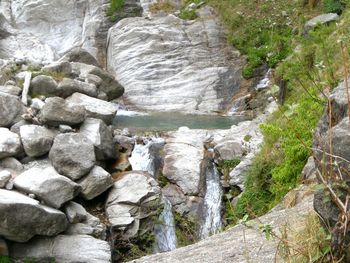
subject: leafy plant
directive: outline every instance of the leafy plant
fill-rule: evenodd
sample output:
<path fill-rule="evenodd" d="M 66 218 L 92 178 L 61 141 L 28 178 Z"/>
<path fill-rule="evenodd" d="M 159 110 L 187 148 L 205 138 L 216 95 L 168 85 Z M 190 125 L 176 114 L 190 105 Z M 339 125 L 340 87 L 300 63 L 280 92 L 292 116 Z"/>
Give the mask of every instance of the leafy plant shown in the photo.
<path fill-rule="evenodd" d="M 329 13 L 336 13 L 341 14 L 344 9 L 345 9 L 346 5 L 346 0 L 323 0 L 323 6 L 324 12 Z"/>

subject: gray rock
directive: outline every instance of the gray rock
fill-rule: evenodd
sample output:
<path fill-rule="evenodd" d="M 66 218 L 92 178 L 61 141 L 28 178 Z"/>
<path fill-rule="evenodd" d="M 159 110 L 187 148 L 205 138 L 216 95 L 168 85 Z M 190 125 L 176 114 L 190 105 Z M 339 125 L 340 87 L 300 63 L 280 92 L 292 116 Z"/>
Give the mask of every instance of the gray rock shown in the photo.
<path fill-rule="evenodd" d="M 160 189 L 157 183 L 153 178 L 146 174 L 138 172 L 130 172 L 119 177 L 109 193 L 106 204 L 106 214 L 111 225 L 116 229 L 123 230 L 123 238 L 127 239 L 131 237 L 135 237 L 137 235 L 140 228 L 144 231 L 152 229 L 152 223 L 146 224 L 142 228 L 142 223 L 148 218 L 157 213 L 156 211 L 160 204 Z"/>
<path fill-rule="evenodd" d="M 40 205 L 38 201 L 32 199 L 22 194 L 12 191 L 4 190 L 0 189 L 0 235 L 6 238 L 6 239 L 18 242 L 26 242 L 35 235 L 52 236 L 56 235 L 63 231 L 67 228 L 68 224 L 65 214 L 58 210 L 46 206 Z"/>
<path fill-rule="evenodd" d="M 313 157 L 311 155 L 308 160 L 302 171 L 302 179 L 304 183 L 309 183 L 316 182 L 316 167 L 315 162 Z"/>
<path fill-rule="evenodd" d="M 59 208 L 65 203 L 71 200 L 81 192 L 81 187 L 77 184 L 68 179 L 68 178 L 57 173 L 53 167 L 48 167 L 44 169 L 40 168 L 32 168 L 24 172 L 18 176 L 14 180 L 14 187 L 24 192 L 34 194 L 39 199 L 43 201 L 47 204 L 55 208 Z"/>
<path fill-rule="evenodd" d="M 11 169 L 9 170 L 14 171 L 21 172 L 23 169 L 23 165 L 16 159 L 12 157 L 10 157 L 0 160 L 0 167 L 2 167 L 6 169 Z"/>
<path fill-rule="evenodd" d="M 0 188 L 4 188 L 11 178 L 11 173 L 7 170 L 3 170 L 1 171 L 0 172 Z"/>
<path fill-rule="evenodd" d="M 87 83 L 90 83 L 95 85 L 96 86 L 100 86 L 102 84 L 103 80 L 99 77 L 95 75 L 91 74 L 86 74 L 85 79 Z M 107 96 L 106 99 L 107 101 Z"/>
<path fill-rule="evenodd" d="M 106 238 L 106 226 L 102 224 L 98 218 L 91 215 L 91 214 L 87 213 L 86 216 L 86 220 L 80 223 L 72 224 L 71 224 L 65 232 L 65 234 L 70 235 L 89 235 L 99 239 L 105 240 Z"/>
<path fill-rule="evenodd" d="M 0 159 L 7 158 L 5 157 L 15 156 L 19 154 L 21 152 L 22 148 L 20 138 L 17 134 L 10 131 L 6 128 L 0 128 Z"/>
<path fill-rule="evenodd" d="M 41 100 L 37 98 L 33 98 L 30 106 L 32 106 L 30 107 L 39 111 L 44 107 L 45 104 L 46 103 Z"/>
<path fill-rule="evenodd" d="M 96 197 L 104 192 L 108 189 L 113 185 L 113 181 L 111 175 L 102 168 L 98 166 L 95 166 L 89 173 L 89 174 L 77 182 L 81 185 L 82 189 L 82 190 L 81 194 L 84 199 L 90 200 Z"/>
<path fill-rule="evenodd" d="M 171 15 L 149 19 L 142 17 L 123 19 L 109 30 L 107 69 L 117 77 L 119 82 L 125 89 L 124 98 L 127 106 L 146 111 L 175 111 L 180 112 L 203 113 L 223 111 L 230 105 L 231 99 L 239 89 L 242 78 L 241 71 L 244 61 L 238 51 L 228 46 L 224 30 L 213 11 L 209 11 L 202 19 L 189 22 Z"/>
<path fill-rule="evenodd" d="M 52 147 L 49 154 L 49 157 L 52 163 L 55 168 L 59 173 L 68 177 L 73 180 L 77 180 L 91 171 L 95 163 L 95 158 L 94 147 L 88 139 L 84 136 L 80 134 L 68 133 L 63 134 L 57 135 L 55 139 Z"/>
<path fill-rule="evenodd" d="M 31 125 L 32 123 L 28 121 L 21 119 L 23 120 L 21 120 L 17 122 L 13 125 L 12 125 L 10 129 L 11 131 L 12 132 L 17 134 L 20 135 L 20 127 L 26 125 Z"/>
<path fill-rule="evenodd" d="M 16 118 L 22 113 L 22 104 L 19 98 L 16 96 L 11 95 L 6 93 L 0 92 L 0 127 L 8 127 L 15 123 Z"/>
<path fill-rule="evenodd" d="M 74 93 L 73 95 L 69 97 L 66 101 L 70 103 L 71 105 L 80 106 L 84 107 L 87 113 L 87 116 L 90 117 L 100 119 L 104 121 L 107 125 L 111 124 L 115 116 L 118 109 L 118 105 L 98 99 L 90 97 L 86 95 L 79 93 Z"/>
<path fill-rule="evenodd" d="M 61 133 L 65 133 L 74 132 L 73 128 L 67 125 L 59 125 L 59 132 Z"/>
<path fill-rule="evenodd" d="M 339 16 L 335 13 L 326 13 L 328 14 L 323 14 L 313 18 L 306 22 L 304 29 L 306 33 L 316 26 L 316 25 L 321 24 L 325 24 L 330 22 L 335 21 L 339 19 Z"/>
<path fill-rule="evenodd" d="M 111 263 L 111 251 L 108 242 L 97 239 L 87 235 L 60 235 L 53 238 L 36 238 L 25 244 L 13 244 L 10 249 L 10 253 L 14 258 L 25 259 L 31 258 L 38 261 L 42 260 L 53 259 L 57 262 L 64 263 L 75 263 L 79 262 L 94 263 Z"/>
<path fill-rule="evenodd" d="M 99 66 L 97 61 L 90 53 L 85 50 L 81 48 L 77 47 L 78 48 L 74 48 L 66 53 L 59 61 L 78 62 L 95 66 Z"/>
<path fill-rule="evenodd" d="M 24 150 L 27 155 L 31 157 L 38 157 L 48 153 L 52 145 L 54 138 L 56 134 L 55 132 L 44 127 L 36 125 L 25 125 L 20 127 L 20 135 Z"/>
<path fill-rule="evenodd" d="M 228 140 L 215 146 L 215 148 L 213 149 L 217 150 L 220 155 L 221 159 L 226 160 L 242 159 L 241 158 L 244 152 L 244 150 L 241 142 Z"/>
<path fill-rule="evenodd" d="M 72 105 L 68 103 L 63 99 L 58 97 L 53 97 L 55 98 L 50 98 L 46 99 L 46 103 L 42 109 L 39 117 L 41 121 L 45 124 L 55 126 L 59 126 L 60 124 L 73 125 L 82 123 L 85 119 L 86 112 L 83 106 L 77 105 Z"/>
<path fill-rule="evenodd" d="M 80 128 L 80 133 L 88 138 L 95 148 L 95 153 L 97 160 L 101 160 L 112 159 L 116 158 L 116 153 L 117 155 L 116 149 L 111 130 L 107 126 L 102 120 L 90 118 L 87 118 L 84 122 Z"/>
<path fill-rule="evenodd" d="M 65 78 L 59 83 L 58 88 L 58 92 L 60 97 L 64 97 L 65 98 L 72 95 L 73 93 L 78 92 L 93 97 L 97 97 L 97 90 L 95 85 L 93 84 L 86 83 L 78 80 L 68 79 L 70 78 Z"/>
<path fill-rule="evenodd" d="M 87 213 L 84 207 L 81 205 L 75 202 L 70 201 L 72 202 L 67 203 L 64 208 L 68 221 L 72 224 L 80 223 L 85 221 L 87 218 Z"/>
<path fill-rule="evenodd" d="M 43 67 L 41 70 L 44 72 L 53 73 L 58 73 L 65 76 L 69 76 L 72 72 L 72 67 L 70 63 L 69 62 L 61 61 L 59 62 L 55 62 Z"/>
<path fill-rule="evenodd" d="M 3 256 L 9 256 L 9 252 L 7 244 L 4 239 L 0 238 L 0 257 Z"/>
<path fill-rule="evenodd" d="M 130 155 L 133 149 L 135 144 L 135 140 L 134 139 L 127 136 L 119 135 L 115 135 L 113 139 L 114 142 L 121 148 L 125 150 Z"/>
<path fill-rule="evenodd" d="M 22 89 L 16 86 L 12 85 L 7 85 L 3 86 L 0 86 L 0 92 L 6 93 L 10 95 L 19 96 L 22 91 Z"/>
<path fill-rule="evenodd" d="M 32 79 L 30 87 L 32 96 L 34 96 L 43 95 L 47 97 L 56 96 L 58 95 L 58 91 L 57 89 L 58 85 L 56 81 L 50 76 L 44 75 L 41 75 L 37 76 Z"/>

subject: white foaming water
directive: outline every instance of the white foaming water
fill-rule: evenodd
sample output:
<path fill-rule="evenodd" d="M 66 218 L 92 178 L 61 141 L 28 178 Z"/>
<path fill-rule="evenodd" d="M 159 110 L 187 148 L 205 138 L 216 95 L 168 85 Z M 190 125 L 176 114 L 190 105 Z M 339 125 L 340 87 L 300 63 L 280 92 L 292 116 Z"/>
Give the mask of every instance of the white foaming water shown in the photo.
<path fill-rule="evenodd" d="M 117 114 L 117 116 L 145 116 L 149 114 L 143 112 L 131 111 L 122 109 L 118 109 Z"/>
<path fill-rule="evenodd" d="M 268 88 L 270 84 L 271 74 L 271 69 L 269 69 L 262 80 L 260 80 L 260 81 L 256 87 L 256 90 L 260 90 L 263 89 Z"/>
<path fill-rule="evenodd" d="M 159 221 L 160 223 L 155 225 L 155 236 L 156 240 L 155 249 L 155 253 L 170 251 L 176 249 L 177 242 L 176 237 L 175 227 L 175 223 L 172 211 L 172 206 L 170 202 L 167 198 L 163 196 L 164 208 L 162 212 L 159 217 Z"/>
<path fill-rule="evenodd" d="M 206 176 L 206 193 L 204 199 L 204 221 L 201 227 L 200 234 L 200 238 L 203 239 L 209 237 L 209 236 L 218 232 L 222 226 L 222 215 L 221 217 L 222 199 L 223 191 L 220 182 L 220 175 L 215 166 L 213 161 L 209 161 L 205 176 Z"/>

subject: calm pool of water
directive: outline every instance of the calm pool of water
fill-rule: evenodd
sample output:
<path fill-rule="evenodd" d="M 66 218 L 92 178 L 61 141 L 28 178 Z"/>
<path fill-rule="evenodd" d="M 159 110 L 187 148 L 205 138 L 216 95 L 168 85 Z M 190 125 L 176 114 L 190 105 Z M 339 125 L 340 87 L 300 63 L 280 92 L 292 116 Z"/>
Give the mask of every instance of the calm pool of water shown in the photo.
<path fill-rule="evenodd" d="M 189 127 L 191 129 L 229 129 L 231 126 L 247 119 L 247 117 L 241 116 L 230 116 L 208 115 L 193 115 L 177 113 L 152 113 L 148 115 L 117 115 L 113 123 L 115 127 L 120 129 L 127 128 L 131 130 L 154 131 L 163 131 L 176 130 L 180 127 L 185 126 Z"/>

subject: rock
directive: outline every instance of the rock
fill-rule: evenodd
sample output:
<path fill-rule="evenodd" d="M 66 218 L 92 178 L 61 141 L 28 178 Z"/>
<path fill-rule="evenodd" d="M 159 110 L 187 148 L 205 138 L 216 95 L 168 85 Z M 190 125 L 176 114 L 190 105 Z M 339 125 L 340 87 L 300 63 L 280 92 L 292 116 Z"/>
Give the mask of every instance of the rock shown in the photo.
<path fill-rule="evenodd" d="M 242 191 L 246 188 L 244 186 L 246 175 L 251 167 L 253 163 L 254 155 L 255 154 L 251 153 L 247 155 L 245 159 L 244 159 L 231 171 L 229 175 L 230 179 L 230 185 L 234 186 L 238 186 Z"/>
<path fill-rule="evenodd" d="M 129 154 L 127 155 L 130 155 L 133 149 L 135 144 L 135 140 L 134 139 L 127 136 L 119 135 L 115 135 L 113 139 L 114 142 L 121 148 L 127 151 L 125 152 Z"/>
<path fill-rule="evenodd" d="M 24 150 L 27 155 L 31 157 L 38 157 L 48 153 L 52 145 L 55 136 L 55 132 L 44 127 L 36 125 L 25 125 L 20 127 L 20 135 Z"/>
<path fill-rule="evenodd" d="M 146 229 L 142 228 L 143 222 L 149 217 L 156 214 L 156 211 L 160 204 L 160 189 L 155 180 L 148 175 L 140 172 L 129 172 L 119 177 L 114 184 L 108 196 L 106 203 L 106 213 L 111 226 L 116 230 L 123 230 L 123 238 L 127 239 L 136 236 L 140 228 L 145 231 L 153 225 L 145 224 Z"/>
<path fill-rule="evenodd" d="M 0 86 L 0 92 L 6 93 L 10 95 L 17 96 L 19 96 L 22 90 L 22 89 L 16 86 L 12 85 L 6 85 L 4 86 Z"/>
<path fill-rule="evenodd" d="M 302 177 L 303 183 L 309 183 L 316 182 L 316 167 L 315 162 L 313 157 L 311 155 L 308 160 L 302 171 Z"/>
<path fill-rule="evenodd" d="M 37 64 L 41 63 L 45 64 L 53 61 L 74 47 L 81 47 L 103 62 L 102 57 L 105 57 L 106 38 L 103 33 L 106 29 L 104 28 L 109 18 L 105 16 L 105 11 L 108 7 L 108 3 L 103 0 L 87 0 L 78 2 L 70 0 L 66 1 L 56 1 L 48 2 L 44 0 L 31 0 L 24 2 L 14 2 L 6 0 L 7 7 L 3 13 L 7 31 L 11 32 L 10 36 L 0 40 L 0 46 L 7 47 L 1 50 L 0 57 L 5 58 L 13 57 L 15 59 L 23 60 L 33 62 Z"/>
<path fill-rule="evenodd" d="M 176 132 L 170 133 L 167 139 L 164 148 L 165 155 L 164 160 L 163 175 L 172 182 L 179 186 L 185 195 L 197 195 L 199 192 L 201 172 L 201 164 L 204 154 L 203 142 L 206 136 L 206 132 L 201 130 L 187 130 L 183 129 Z"/>
<path fill-rule="evenodd" d="M 10 131 L 6 128 L 0 128 L 0 159 L 7 158 L 5 157 L 15 156 L 19 154 L 21 152 L 22 148 L 20 138 L 17 134 Z"/>
<path fill-rule="evenodd" d="M 0 127 L 8 127 L 15 123 L 16 118 L 21 115 L 22 111 L 22 105 L 20 99 L 16 96 L 11 95 L 6 93 L 0 92 Z"/>
<path fill-rule="evenodd" d="M 93 84 L 86 83 L 78 80 L 68 79 L 70 78 L 65 78 L 59 83 L 58 88 L 59 92 L 59 96 L 65 98 L 72 95 L 73 93 L 78 92 L 85 94 L 92 97 L 97 97 L 97 90 L 95 85 Z"/>
<path fill-rule="evenodd" d="M 171 111 L 193 113 L 209 113 L 225 111 L 231 102 L 231 98 L 239 89 L 242 78 L 241 71 L 244 61 L 240 56 L 239 52 L 228 46 L 224 31 L 211 8 L 202 20 L 188 22 L 172 15 L 150 19 L 144 18 L 127 18 L 120 21 L 109 30 L 107 69 L 117 77 L 118 81 L 125 89 L 124 100 L 129 108 L 135 108 L 145 111 Z"/>
<path fill-rule="evenodd" d="M 69 76 L 72 72 L 72 67 L 70 63 L 69 62 L 61 61 L 59 62 L 55 62 L 45 66 L 41 69 L 43 72 L 52 73 L 59 73 L 60 75 Z"/>
<path fill-rule="evenodd" d="M 50 76 L 44 75 L 39 75 L 35 77 L 31 80 L 31 82 L 30 87 L 32 96 L 45 95 L 43 96 L 49 97 L 56 96 L 58 95 L 58 91 L 57 89 L 58 85 L 56 81 Z"/>
<path fill-rule="evenodd" d="M 4 239 L 0 238 L 0 257 L 3 256 L 9 256 L 9 252 L 7 244 Z"/>
<path fill-rule="evenodd" d="M 62 133 L 67 133 L 74 132 L 73 128 L 67 125 L 59 125 L 59 132 Z"/>
<path fill-rule="evenodd" d="M 102 120 L 90 118 L 87 118 L 84 122 L 80 128 L 80 134 L 86 136 L 90 142 L 94 145 L 95 149 L 95 153 L 97 160 L 115 159 L 117 154 L 116 149 L 111 130 L 107 126 Z"/>
<path fill-rule="evenodd" d="M 47 204 L 53 207 L 58 209 L 65 203 L 71 200 L 81 192 L 81 187 L 77 184 L 71 181 L 67 178 L 57 173 L 53 167 L 48 167 L 44 169 L 38 168 L 32 168 L 24 172 L 18 176 L 14 180 L 14 184 L 15 188 L 27 193 L 35 194 L 36 197 Z"/>
<path fill-rule="evenodd" d="M 73 180 L 76 180 L 89 173 L 95 164 L 95 158 L 94 147 L 88 139 L 84 136 L 80 134 L 68 133 L 57 135 L 55 139 L 52 147 L 49 154 L 49 157 L 52 163 L 55 168 L 60 174 L 64 175 Z"/>
<path fill-rule="evenodd" d="M 39 119 L 45 124 L 54 126 L 58 126 L 61 124 L 70 125 L 74 125 L 82 123 L 85 119 L 86 112 L 83 106 L 75 105 L 68 103 L 63 99 L 58 97 L 53 97 L 55 98 L 50 98 L 46 99 L 45 104 L 40 113 Z"/>
<path fill-rule="evenodd" d="M 28 96 L 31 83 L 32 76 L 32 72 L 30 71 L 25 71 L 24 74 L 24 80 L 23 85 L 22 98 L 21 100 L 24 105 L 27 106 L 28 106 L 28 102 L 29 96 Z"/>
<path fill-rule="evenodd" d="M 88 200 L 91 200 L 104 192 L 108 189 L 113 185 L 113 181 L 111 175 L 102 168 L 98 166 L 95 166 L 90 172 L 87 176 L 86 176 L 77 182 L 82 186 L 82 191 L 81 193 L 82 197 Z"/>
<path fill-rule="evenodd" d="M 187 200 L 185 195 L 183 193 L 179 187 L 173 184 L 167 184 L 162 190 L 162 192 L 171 203 L 173 207 L 174 206 L 180 205 L 186 203 Z"/>
<path fill-rule="evenodd" d="M 74 224 L 71 224 L 66 231 L 65 234 L 72 235 L 89 235 L 99 239 L 106 240 L 106 229 L 105 225 L 101 224 L 100 220 L 97 218 L 88 213 L 87 214 L 86 213 L 87 217 L 83 222 Z"/>
<path fill-rule="evenodd" d="M 233 141 L 226 141 L 217 145 L 216 145 L 214 149 L 220 154 L 221 159 L 226 160 L 242 159 L 241 158 L 244 152 L 244 150 L 241 142 Z"/>
<path fill-rule="evenodd" d="M 112 100 L 117 98 L 123 95 L 124 91 L 124 89 L 114 77 L 113 75 L 112 75 L 108 72 L 97 67 L 80 63 L 72 63 L 73 71 L 79 76 L 87 79 L 87 78 L 91 79 L 91 75 L 98 76 L 101 80 L 100 84 L 97 87 L 100 93 L 104 93 L 107 97 L 107 100 Z"/>
<path fill-rule="evenodd" d="M 12 171 L 21 172 L 23 169 L 23 165 L 16 159 L 12 157 L 10 157 L 0 160 L 0 167 L 2 167 L 6 169 L 8 169 Z"/>
<path fill-rule="evenodd" d="M 0 170 L 0 188 L 4 188 L 11 178 L 11 174 L 10 172 L 6 170 L 2 170 L 1 172 Z"/>
<path fill-rule="evenodd" d="M 329 197 L 324 194 L 324 190 L 322 189 L 315 192 L 314 201 L 313 203 L 315 211 L 318 213 L 324 222 L 325 225 L 330 227 L 333 228 L 338 221 L 338 217 L 340 213 L 340 211 L 338 207 L 331 201 Z"/>
<path fill-rule="evenodd" d="M 53 238 L 46 238 L 38 237 L 25 244 L 13 244 L 10 249 L 10 253 L 13 258 L 25 259 L 29 258 L 38 261 L 42 262 L 42 260 L 53 259 L 57 262 L 64 263 L 75 263 L 79 262 L 98 263 L 111 263 L 111 251 L 108 242 L 97 239 L 87 235 L 60 235 Z"/>
<path fill-rule="evenodd" d="M 312 29 L 319 24 L 325 24 L 330 22 L 335 21 L 339 19 L 339 17 L 337 14 L 333 13 L 326 13 L 328 14 L 323 14 L 315 17 L 306 22 L 306 23 L 304 27 L 304 31 L 306 34 Z"/>
<path fill-rule="evenodd" d="M 46 103 L 41 100 L 37 98 L 33 98 L 31 103 L 30 107 L 39 111 L 44 107 L 45 104 Z"/>
<path fill-rule="evenodd" d="M 77 223 L 84 222 L 87 218 L 87 213 L 84 207 L 77 203 L 72 201 L 68 203 L 65 206 L 64 210 L 68 220 L 71 224 L 75 224 Z"/>
<path fill-rule="evenodd" d="M 90 97 L 86 95 L 79 93 L 74 93 L 73 95 L 69 97 L 66 101 L 70 103 L 72 105 L 79 106 L 83 106 L 86 110 L 88 118 L 89 117 L 100 119 L 104 121 L 107 125 L 111 124 L 115 116 L 118 109 L 118 105 L 98 99 Z"/>
<path fill-rule="evenodd" d="M 20 127 L 26 125 L 31 125 L 32 123 L 28 121 L 24 120 L 20 120 L 22 121 L 16 122 L 12 127 L 11 125 L 10 131 L 19 135 L 20 135 Z"/>
<path fill-rule="evenodd" d="M 66 53 L 59 61 L 78 62 L 95 66 L 99 67 L 97 60 L 91 54 L 85 50 L 81 48 L 77 47 L 78 48 L 74 48 Z"/>
<path fill-rule="evenodd" d="M 26 242 L 34 236 L 36 235 L 49 236 L 53 236 L 58 234 L 66 229 L 68 223 L 65 214 L 60 211 L 39 204 L 39 202 L 17 192 L 0 189 L 0 235 L 6 238 L 6 239 L 18 242 Z"/>
<path fill-rule="evenodd" d="M 265 235 L 261 229 L 261 225 L 267 224 L 272 228 L 272 232 L 277 234 L 278 236 L 282 235 L 281 230 L 286 226 L 290 229 L 301 229 L 305 226 L 308 216 L 312 212 L 312 201 L 313 197 L 309 196 L 303 200 L 303 202 L 294 207 L 269 213 L 259 218 L 259 220 L 251 221 L 246 224 L 239 224 L 219 234 L 214 235 L 195 244 L 176 249 L 170 252 L 154 254 L 130 261 L 130 263 L 149 263 L 153 262 L 190 263 L 212 263 L 210 262 L 223 263 L 231 262 L 238 263 L 247 263 L 247 256 L 251 262 L 260 262 L 264 263 L 281 262 L 285 262 L 278 254 L 276 259 L 276 254 L 281 240 L 272 236 L 267 240 Z"/>

